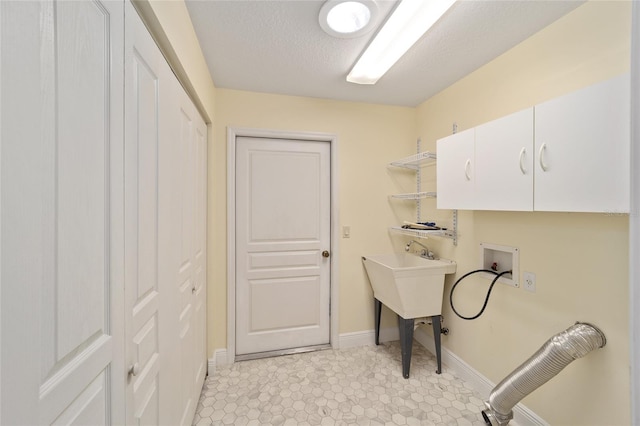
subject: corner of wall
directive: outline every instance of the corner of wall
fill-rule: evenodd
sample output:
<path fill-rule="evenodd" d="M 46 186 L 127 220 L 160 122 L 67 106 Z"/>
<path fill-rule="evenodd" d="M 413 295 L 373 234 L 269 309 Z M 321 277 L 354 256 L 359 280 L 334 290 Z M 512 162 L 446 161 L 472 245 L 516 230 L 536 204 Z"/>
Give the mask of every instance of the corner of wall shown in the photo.
<path fill-rule="evenodd" d="M 194 102 L 207 123 L 212 122 L 214 115 L 215 86 L 193 27 L 186 5 L 183 0 L 165 1 L 137 0 L 132 2 L 178 79 Z"/>

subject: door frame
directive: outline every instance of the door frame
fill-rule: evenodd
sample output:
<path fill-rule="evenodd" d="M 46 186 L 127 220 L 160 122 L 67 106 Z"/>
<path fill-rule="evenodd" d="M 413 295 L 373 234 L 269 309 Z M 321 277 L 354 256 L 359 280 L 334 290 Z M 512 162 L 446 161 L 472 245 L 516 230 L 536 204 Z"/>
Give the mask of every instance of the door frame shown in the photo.
<path fill-rule="evenodd" d="M 338 141 L 337 135 L 317 132 L 305 132 L 233 127 L 227 127 L 227 316 L 227 363 L 231 364 L 235 362 L 236 340 L 236 251 L 236 138 L 241 137 L 247 137 L 280 139 L 300 141 L 328 142 L 330 146 L 330 238 L 330 343 L 332 348 L 337 349 L 339 340 L 338 328 L 339 298 L 338 271 L 339 247 L 338 240 L 339 236 L 338 227 L 339 210 L 338 205 L 338 169 L 337 165 Z"/>

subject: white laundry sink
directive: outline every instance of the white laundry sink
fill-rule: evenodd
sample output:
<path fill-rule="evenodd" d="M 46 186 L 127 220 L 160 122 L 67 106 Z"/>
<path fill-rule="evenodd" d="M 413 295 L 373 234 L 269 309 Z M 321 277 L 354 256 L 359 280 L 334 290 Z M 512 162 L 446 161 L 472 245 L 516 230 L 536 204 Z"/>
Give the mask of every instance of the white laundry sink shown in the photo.
<path fill-rule="evenodd" d="M 398 253 L 394 254 L 363 256 L 363 262 L 372 287 L 374 292 L 374 297 L 403 318 L 408 319 L 441 315 L 444 287 L 444 275 L 456 273 L 456 262 L 444 259 L 430 260 L 408 253 Z"/>

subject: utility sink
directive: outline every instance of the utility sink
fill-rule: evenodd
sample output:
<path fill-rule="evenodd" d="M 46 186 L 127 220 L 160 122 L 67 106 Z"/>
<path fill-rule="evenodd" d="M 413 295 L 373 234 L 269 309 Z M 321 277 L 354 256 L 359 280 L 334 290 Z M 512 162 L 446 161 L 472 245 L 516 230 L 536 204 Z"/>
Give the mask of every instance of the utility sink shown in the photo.
<path fill-rule="evenodd" d="M 398 253 L 367 256 L 362 258 L 369 279 L 374 292 L 374 298 L 379 301 L 405 319 L 411 319 L 441 315 L 444 287 L 444 275 L 456 273 L 456 263 L 450 260 L 442 259 L 430 260 L 411 253 Z"/>

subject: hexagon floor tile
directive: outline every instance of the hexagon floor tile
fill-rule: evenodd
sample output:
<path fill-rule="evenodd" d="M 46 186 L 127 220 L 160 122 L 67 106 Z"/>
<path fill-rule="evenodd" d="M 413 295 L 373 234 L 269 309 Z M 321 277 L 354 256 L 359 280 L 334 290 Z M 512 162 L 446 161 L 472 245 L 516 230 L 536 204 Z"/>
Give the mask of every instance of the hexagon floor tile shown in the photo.
<path fill-rule="evenodd" d="M 436 365 L 435 358 L 418 343 L 413 345 L 410 379 L 403 379 L 401 372 L 401 353 L 398 341 L 386 344 L 338 350 L 328 350 L 247 361 L 237 362 L 231 366 L 219 367 L 214 375 L 206 380 L 193 422 L 194 425 L 432 425 L 485 425 L 481 415 L 484 405 L 479 395 L 475 394 L 471 386 L 458 378 L 444 366 L 441 376 L 435 373 Z"/>

